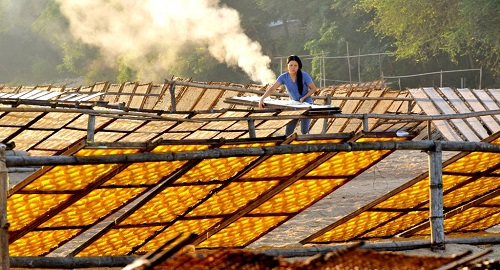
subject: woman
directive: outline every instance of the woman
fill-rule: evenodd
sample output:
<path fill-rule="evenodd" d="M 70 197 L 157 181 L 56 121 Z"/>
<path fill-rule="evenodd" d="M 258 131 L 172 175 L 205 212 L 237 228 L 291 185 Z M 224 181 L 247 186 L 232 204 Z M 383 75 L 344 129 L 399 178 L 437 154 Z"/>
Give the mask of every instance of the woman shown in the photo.
<path fill-rule="evenodd" d="M 302 71 L 302 64 L 300 58 L 295 55 L 290 55 L 287 59 L 287 71 L 279 76 L 276 81 L 262 96 L 259 102 L 259 108 L 264 108 L 265 106 L 264 99 L 269 96 L 280 86 L 284 84 L 290 98 L 295 101 L 311 103 L 313 102 L 311 96 L 315 93 L 317 89 L 311 77 L 308 73 Z M 291 135 L 294 131 L 299 119 L 293 119 L 286 127 L 286 136 Z M 309 131 L 310 119 L 301 119 L 301 133 L 306 135 Z"/>

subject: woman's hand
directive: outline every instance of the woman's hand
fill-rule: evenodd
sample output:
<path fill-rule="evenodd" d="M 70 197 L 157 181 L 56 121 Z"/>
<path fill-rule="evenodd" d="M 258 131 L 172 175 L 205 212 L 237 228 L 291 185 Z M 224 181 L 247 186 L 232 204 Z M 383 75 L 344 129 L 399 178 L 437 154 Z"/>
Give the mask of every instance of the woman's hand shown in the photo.
<path fill-rule="evenodd" d="M 264 104 L 263 98 L 259 100 L 259 107 L 260 109 L 264 109 L 265 107 L 265 102 Z"/>
<path fill-rule="evenodd" d="M 299 99 L 299 102 L 302 103 L 304 102 L 305 98 L 303 97 Z"/>

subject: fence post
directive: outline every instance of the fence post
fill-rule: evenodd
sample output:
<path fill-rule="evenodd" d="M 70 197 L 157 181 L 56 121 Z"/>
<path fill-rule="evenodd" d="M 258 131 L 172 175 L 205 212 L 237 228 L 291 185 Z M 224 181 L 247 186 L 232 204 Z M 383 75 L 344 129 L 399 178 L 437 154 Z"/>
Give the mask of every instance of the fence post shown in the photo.
<path fill-rule="evenodd" d="M 430 209 L 429 215 L 431 231 L 431 249 L 436 250 L 445 250 L 444 222 L 443 211 L 443 193 L 442 170 L 442 150 L 440 142 L 435 142 L 435 150 L 429 151 L 429 176 L 430 194 L 429 192 L 430 200 Z"/>
<path fill-rule="evenodd" d="M 174 81 L 171 85 L 169 89 L 170 93 L 171 101 L 171 111 L 176 111 L 176 98 L 175 91 L 176 81 Z"/>
<path fill-rule="evenodd" d="M 443 87 L 443 72 L 441 69 L 440 74 L 440 87 Z"/>
<path fill-rule="evenodd" d="M 482 85 L 482 65 L 480 68 L 480 72 L 479 85 L 479 89 L 481 89 Z"/>
<path fill-rule="evenodd" d="M 254 119 L 248 119 L 249 136 L 250 138 L 254 138 L 256 137 L 255 124 Z"/>
<path fill-rule="evenodd" d="M 7 203 L 9 179 L 8 178 L 8 169 L 6 163 L 6 145 L 0 143 L 0 212 L 1 210 L 0 219 L 0 269 L 10 269 L 9 253 L 8 240 L 8 228 L 9 226 L 7 218 Z"/>
<path fill-rule="evenodd" d="M 431 140 L 432 139 L 432 135 L 431 126 L 432 122 L 431 120 L 427 120 L 427 130 L 428 140 Z"/>
<path fill-rule="evenodd" d="M 362 121 L 363 125 L 363 132 L 367 132 L 369 131 L 368 120 L 367 114 L 364 114 L 363 117 Z"/>
<path fill-rule="evenodd" d="M 328 119 L 329 118 L 325 117 L 323 123 L 323 124 L 322 134 L 325 134 L 327 130 L 328 120 Z M 331 103 L 332 99 L 331 94 L 327 94 L 326 98 L 325 105 L 331 105 Z"/>
<path fill-rule="evenodd" d="M 361 56 L 360 48 L 358 50 L 358 83 L 361 83 L 361 72 L 360 65 L 361 67 L 360 54 Z"/>
<path fill-rule="evenodd" d="M 348 67 L 349 79 L 349 83 L 351 84 L 352 82 L 351 67 L 350 61 L 349 48 L 348 42 L 346 42 L 347 56 Z"/>
<path fill-rule="evenodd" d="M 95 128 L 95 120 L 96 116 L 91 114 L 89 114 L 88 118 L 87 135 L 87 141 L 88 143 L 92 143 L 94 142 Z"/>

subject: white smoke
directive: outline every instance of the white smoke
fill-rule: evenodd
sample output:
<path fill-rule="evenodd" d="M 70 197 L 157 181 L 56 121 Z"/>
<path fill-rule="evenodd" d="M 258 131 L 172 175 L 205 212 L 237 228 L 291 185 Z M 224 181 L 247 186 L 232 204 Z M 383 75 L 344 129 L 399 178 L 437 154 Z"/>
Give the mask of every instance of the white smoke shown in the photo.
<path fill-rule="evenodd" d="M 56 0 L 60 3 L 62 13 L 68 18 L 73 35 L 84 42 L 101 48 L 110 61 L 125 59 L 136 65 L 144 73 L 166 69 L 165 63 L 173 59 L 178 51 L 189 44 L 207 45 L 210 54 L 220 62 L 224 62 L 231 66 L 239 66 L 254 81 L 266 84 L 275 80 L 275 75 L 269 68 L 271 60 L 268 56 L 263 55 L 260 44 L 251 40 L 241 29 L 239 15 L 236 10 L 220 5 L 218 0 Z M 147 57 L 153 54 L 158 54 L 160 59 L 151 60 Z"/>

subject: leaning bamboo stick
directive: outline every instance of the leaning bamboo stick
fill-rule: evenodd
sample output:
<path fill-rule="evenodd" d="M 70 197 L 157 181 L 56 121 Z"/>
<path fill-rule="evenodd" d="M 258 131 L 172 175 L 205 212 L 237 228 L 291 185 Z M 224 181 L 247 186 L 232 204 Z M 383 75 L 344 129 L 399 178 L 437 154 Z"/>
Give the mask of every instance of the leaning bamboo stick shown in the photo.
<path fill-rule="evenodd" d="M 10 258 L 11 267 L 22 268 L 79 268 L 102 267 L 123 267 L 133 262 L 139 256 L 109 256 L 87 257 L 32 257 L 18 256 Z M 289 248 L 269 248 L 249 249 L 249 251 L 265 254 L 269 256 L 281 256 L 285 258 L 302 257 L 309 257 L 317 254 L 330 252 L 354 245 L 351 243 L 344 244 Z M 405 241 L 401 241 L 369 242 L 364 242 L 360 249 L 382 251 L 398 251 L 415 249 L 420 248 L 430 248 L 430 240 L 415 240 Z M 484 236 L 486 237 L 466 238 L 447 238 L 446 244 L 468 244 L 472 245 L 495 244 L 500 243 L 500 237 L 496 236 Z M 470 254 L 470 251 L 462 254 L 458 254 L 455 258 L 458 260 Z M 484 256 L 486 252 L 481 252 L 474 257 Z"/>
<path fill-rule="evenodd" d="M 0 112 L 28 112 L 79 113 L 99 116 L 104 117 L 110 117 L 121 118 L 125 116 L 136 117 L 142 120 L 157 121 L 197 122 L 224 121 L 245 121 L 250 119 L 257 120 L 299 119 L 306 118 L 322 118 L 326 117 L 333 118 L 352 118 L 359 119 L 372 118 L 379 119 L 402 120 L 424 121 L 441 120 L 459 119 L 491 115 L 500 115 L 500 110 L 492 110 L 477 112 L 465 113 L 449 115 L 411 115 L 389 114 L 353 114 L 331 113 L 327 111 L 323 113 L 319 111 L 314 114 L 294 115 L 262 116 L 254 116 L 250 115 L 246 117 L 203 118 L 192 119 L 179 116 L 186 112 L 173 113 L 169 113 L 170 116 L 161 115 L 157 113 L 147 113 L 131 111 L 113 110 L 104 110 L 61 108 L 38 107 L 34 108 L 6 107 L 0 107 Z M 250 112 L 270 112 L 276 110 L 264 110 L 260 111 L 248 110 Z M 306 111 L 310 108 L 291 108 L 294 110 L 302 110 Z M 177 114 L 179 117 L 173 117 Z"/>

